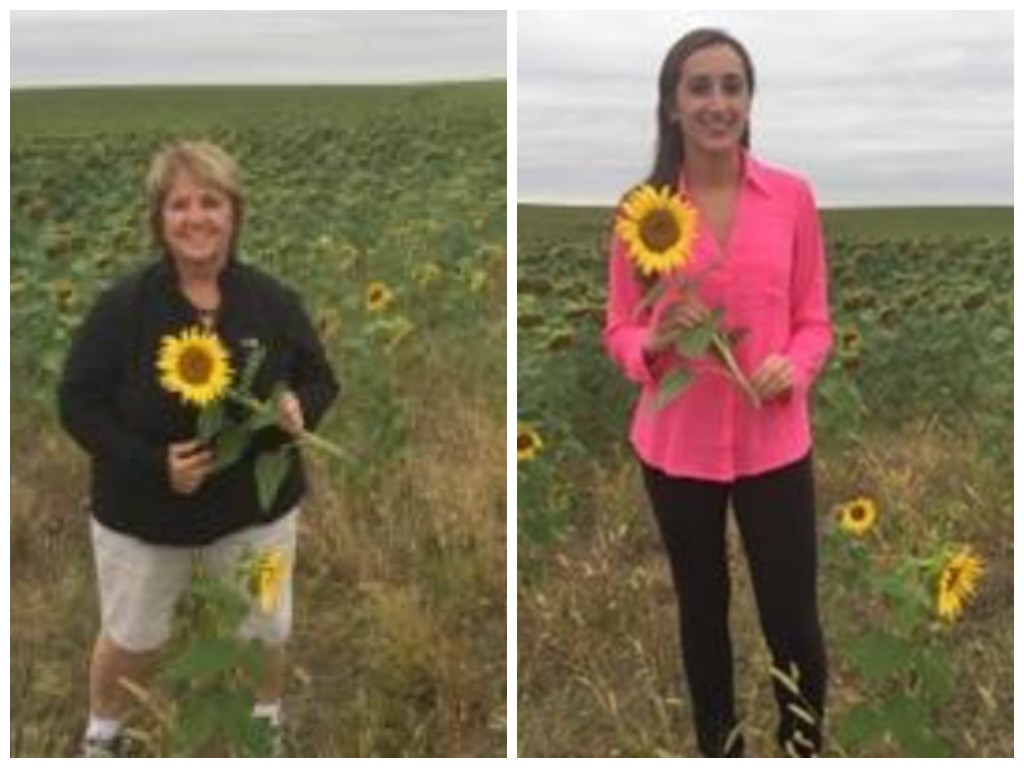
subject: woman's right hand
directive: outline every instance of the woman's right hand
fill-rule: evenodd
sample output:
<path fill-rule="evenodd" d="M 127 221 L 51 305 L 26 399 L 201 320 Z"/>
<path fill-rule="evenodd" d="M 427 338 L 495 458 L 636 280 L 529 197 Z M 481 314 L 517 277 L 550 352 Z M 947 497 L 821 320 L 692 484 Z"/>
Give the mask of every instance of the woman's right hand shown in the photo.
<path fill-rule="evenodd" d="M 212 471 L 214 463 L 213 453 L 208 449 L 204 448 L 202 442 L 195 440 L 173 443 L 168 446 L 167 459 L 169 481 L 172 489 L 179 494 L 190 495 L 196 491 Z"/>
<path fill-rule="evenodd" d="M 644 351 L 652 357 L 661 354 L 675 343 L 683 332 L 691 329 L 706 321 L 710 315 L 710 311 L 698 297 L 688 291 L 683 297 L 675 301 L 660 317 L 655 327 L 646 342 Z"/>

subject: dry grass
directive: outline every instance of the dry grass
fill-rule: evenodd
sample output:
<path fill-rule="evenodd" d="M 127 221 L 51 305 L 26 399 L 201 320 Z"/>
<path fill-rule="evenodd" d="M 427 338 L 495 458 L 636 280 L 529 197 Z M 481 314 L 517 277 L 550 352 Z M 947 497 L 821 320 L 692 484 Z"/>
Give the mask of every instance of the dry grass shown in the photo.
<path fill-rule="evenodd" d="M 593 487 L 589 508 L 576 510 L 573 529 L 546 557 L 544 575 L 519 590 L 519 753 L 523 756 L 696 756 L 677 645 L 675 605 L 668 570 L 635 464 L 625 456 L 611 466 L 594 467 L 581 481 Z M 1013 620 L 1012 577 L 1012 491 L 1010 480 L 980 458 L 978 446 L 969 439 L 951 436 L 930 425 L 916 425 L 896 435 L 874 436 L 853 452 L 821 451 L 817 457 L 819 507 L 824 521 L 833 505 L 857 493 L 867 493 L 879 500 L 888 537 L 909 550 L 932 534 L 973 543 L 991 563 L 980 597 L 971 607 L 958 633 L 957 664 L 965 673 L 957 709 L 941 722 L 960 755 L 991 757 L 1013 755 L 1012 678 Z M 772 741 L 775 717 L 768 676 L 769 659 L 758 628 L 751 590 L 735 530 L 730 535 L 730 558 L 734 583 L 732 615 L 738 701 L 750 755 L 778 756 Z M 831 644 L 830 710 L 836 716 L 861 698 L 838 648 Z M 821 607 L 827 636 L 839 622 L 844 606 L 826 603 Z M 823 563 L 822 580 L 829 579 L 828 563 Z"/>
<path fill-rule="evenodd" d="M 406 457 L 379 474 L 388 481 L 359 493 L 330 476 L 330 467 L 313 459 L 314 498 L 307 503 L 300 535 L 293 662 L 286 707 L 297 755 L 310 757 L 399 755 L 456 756 L 505 754 L 505 448 L 503 419 L 451 372 L 426 371 L 409 394 L 412 414 L 423 414 L 414 424 Z M 86 515 L 79 508 L 86 481 L 84 460 L 54 426 L 39 432 L 26 423 L 13 435 L 12 496 L 12 753 L 16 756 L 67 756 L 73 752 L 86 715 L 86 652 L 97 627 Z"/>

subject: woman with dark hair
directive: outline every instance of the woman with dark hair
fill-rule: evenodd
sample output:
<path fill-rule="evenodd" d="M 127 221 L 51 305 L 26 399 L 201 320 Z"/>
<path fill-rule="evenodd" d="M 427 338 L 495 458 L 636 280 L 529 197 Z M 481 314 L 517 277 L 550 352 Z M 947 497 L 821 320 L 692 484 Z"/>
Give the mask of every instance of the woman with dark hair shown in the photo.
<path fill-rule="evenodd" d="M 669 558 L 678 604 L 683 660 L 689 686 L 699 749 L 706 756 L 742 757 L 744 745 L 734 703 L 733 662 L 728 620 L 730 585 L 725 531 L 727 507 L 732 506 L 748 559 L 760 620 L 772 657 L 772 675 L 780 716 L 777 741 L 787 755 L 812 757 L 820 752 L 826 688 L 826 656 L 817 612 L 815 508 L 808 398 L 832 345 L 823 242 L 814 199 L 808 184 L 796 175 L 764 164 L 750 153 L 750 111 L 755 80 L 750 56 L 739 42 L 722 31 L 702 29 L 683 36 L 667 53 L 659 79 L 657 156 L 647 184 L 668 190 L 696 211 L 696 230 L 689 259 L 678 270 L 680 279 L 694 278 L 685 292 L 666 290 L 653 303 L 643 300 L 651 282 L 638 274 L 622 236 L 613 238 L 604 342 L 611 358 L 642 390 L 629 433 Z M 687 356 L 680 340 L 708 322 L 714 307 L 725 325 L 746 330 L 732 351 L 748 387 L 736 387 L 714 360 Z M 688 388 L 660 408 L 656 404 L 663 373 L 672 365 L 687 367 L 693 375 Z"/>

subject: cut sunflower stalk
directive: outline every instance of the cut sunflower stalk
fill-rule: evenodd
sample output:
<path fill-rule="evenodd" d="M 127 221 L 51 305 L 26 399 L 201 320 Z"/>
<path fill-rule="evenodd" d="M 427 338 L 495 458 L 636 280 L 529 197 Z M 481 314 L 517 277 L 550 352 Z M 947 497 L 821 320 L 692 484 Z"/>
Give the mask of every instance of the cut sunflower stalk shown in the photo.
<path fill-rule="evenodd" d="M 261 401 L 249 395 L 230 389 L 224 393 L 224 398 L 248 408 L 251 412 L 267 419 L 276 419 L 277 413 L 274 403 L 267 401 Z M 334 443 L 306 429 L 300 429 L 295 435 L 296 439 L 302 443 L 309 445 L 325 452 L 334 457 L 344 461 L 350 461 L 354 458 L 342 448 Z"/>
<path fill-rule="evenodd" d="M 283 389 L 279 383 L 274 389 L 274 394 L 265 403 L 251 394 L 252 383 L 265 355 L 265 349 L 257 347 L 246 362 L 245 369 L 237 380 L 230 364 L 228 351 L 216 334 L 204 328 L 185 328 L 178 336 L 168 335 L 161 340 L 156 366 L 161 386 L 168 392 L 180 396 L 185 404 L 198 406 L 197 439 L 214 447 L 215 459 L 214 472 L 224 469 L 241 458 L 257 430 L 279 423 L 278 400 Z M 294 444 L 290 443 L 277 450 L 261 452 L 256 458 L 254 466 L 257 495 L 262 509 L 270 509 L 288 473 Z M 294 434 L 297 441 L 314 447 L 344 461 L 355 462 L 354 458 L 337 445 L 305 429 Z M 227 402 L 240 404 L 250 412 L 250 418 L 240 423 L 236 422 L 223 406 Z"/>
<path fill-rule="evenodd" d="M 698 211 L 687 199 L 666 187 L 656 189 L 650 185 L 642 185 L 629 194 L 623 202 L 616 223 L 616 233 L 627 246 L 627 254 L 644 281 L 655 280 L 635 309 L 636 314 L 644 313 L 663 297 L 669 287 L 674 287 L 684 296 L 692 293 L 706 274 L 682 277 L 680 270 L 692 261 L 698 222 Z M 732 348 L 737 339 L 737 331 L 724 331 L 721 326 L 721 312 L 715 312 L 708 324 L 688 331 L 681 331 L 675 345 L 686 357 L 699 357 L 711 352 L 722 362 L 729 376 L 742 390 L 754 407 L 761 407 L 760 398 L 736 361 Z M 660 409 L 685 390 L 692 378 L 686 369 L 677 368 L 661 379 L 654 406 Z"/>

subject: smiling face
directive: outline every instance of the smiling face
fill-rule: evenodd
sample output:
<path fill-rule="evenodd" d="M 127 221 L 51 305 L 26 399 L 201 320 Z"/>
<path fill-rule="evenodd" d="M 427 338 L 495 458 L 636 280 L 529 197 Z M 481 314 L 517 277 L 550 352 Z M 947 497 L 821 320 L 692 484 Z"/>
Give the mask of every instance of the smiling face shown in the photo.
<path fill-rule="evenodd" d="M 727 44 L 712 44 L 696 51 L 683 60 L 675 95 L 674 117 L 682 134 L 687 152 L 696 151 L 712 154 L 733 151 L 739 146 L 748 122 L 751 103 L 751 91 L 742 59 L 738 52 Z"/>
<path fill-rule="evenodd" d="M 234 225 L 234 210 L 232 200 L 227 194 L 213 186 L 202 184 L 186 172 L 178 172 L 175 177 L 161 205 L 162 236 L 171 256 L 181 268 L 207 268 L 220 266 L 226 261 L 231 244 Z"/>

